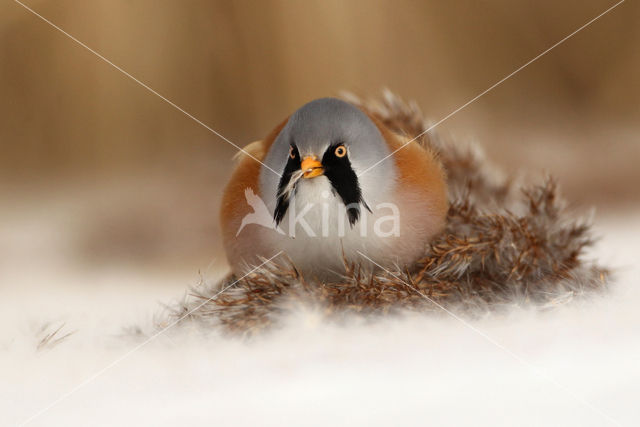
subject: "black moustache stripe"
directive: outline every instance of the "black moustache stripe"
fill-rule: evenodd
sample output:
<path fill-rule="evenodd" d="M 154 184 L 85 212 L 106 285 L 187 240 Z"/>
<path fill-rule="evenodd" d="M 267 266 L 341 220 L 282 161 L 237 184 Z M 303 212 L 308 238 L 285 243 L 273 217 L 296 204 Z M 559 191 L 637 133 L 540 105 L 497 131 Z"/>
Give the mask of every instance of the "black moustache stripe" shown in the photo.
<path fill-rule="evenodd" d="M 297 170 L 301 169 L 301 160 L 296 146 L 292 144 L 292 150 L 293 158 L 289 155 L 288 161 L 279 182 L 277 193 L 277 203 L 274 212 L 274 218 L 276 226 L 280 224 L 288 209 L 289 205 L 289 198 L 282 192 L 289 182 L 293 173 Z"/>
<path fill-rule="evenodd" d="M 342 200 L 346 208 L 350 226 L 353 227 L 357 222 L 361 213 L 360 208 L 360 204 L 364 205 L 367 210 L 371 211 L 363 198 L 357 175 L 356 175 L 347 156 L 340 158 L 335 155 L 335 149 L 339 144 L 335 144 L 328 148 L 323 157 L 322 162 L 325 169 L 325 174 L 331 183 L 333 188 Z"/>

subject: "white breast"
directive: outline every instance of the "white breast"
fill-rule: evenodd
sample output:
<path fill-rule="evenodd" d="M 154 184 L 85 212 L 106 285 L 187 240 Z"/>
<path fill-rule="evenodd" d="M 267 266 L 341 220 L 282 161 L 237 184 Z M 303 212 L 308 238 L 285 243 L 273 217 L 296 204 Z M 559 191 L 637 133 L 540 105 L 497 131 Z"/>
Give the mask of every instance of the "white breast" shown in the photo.
<path fill-rule="evenodd" d="M 331 278 L 344 272 L 344 258 L 374 267 L 362 254 L 383 265 L 400 264 L 410 261 L 422 247 L 417 248 L 415 244 L 406 245 L 418 238 L 422 241 L 421 235 L 405 236 L 401 235 L 408 230 L 402 223 L 416 220 L 413 218 L 404 218 L 410 207 L 394 194 L 388 200 L 380 199 L 367 201 L 372 213 L 360 204 L 360 216 L 353 228 L 349 223 L 344 204 L 338 195 L 332 191 L 332 186 L 326 177 L 323 176 L 311 179 L 304 179 L 300 181 L 286 213 L 280 225 L 283 234 L 263 228 L 251 236 L 248 232 L 246 237 L 253 237 L 253 250 L 264 251 L 262 257 L 267 258 L 278 250 L 283 250 L 306 277 Z"/>

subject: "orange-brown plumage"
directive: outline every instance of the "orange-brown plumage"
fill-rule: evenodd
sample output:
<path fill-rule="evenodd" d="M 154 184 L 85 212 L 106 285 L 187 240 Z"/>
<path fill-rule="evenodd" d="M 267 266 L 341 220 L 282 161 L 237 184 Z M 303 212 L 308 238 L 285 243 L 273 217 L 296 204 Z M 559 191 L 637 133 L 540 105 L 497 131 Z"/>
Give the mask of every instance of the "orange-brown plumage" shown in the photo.
<path fill-rule="evenodd" d="M 245 203 L 244 192 L 246 188 L 251 188 L 261 197 L 258 184 L 258 178 L 262 165 L 258 161 L 262 161 L 269 149 L 288 120 L 288 118 L 282 122 L 263 140 L 252 143 L 253 149 L 248 151 L 254 158 L 240 151 L 238 162 L 223 193 L 220 214 L 220 223 L 225 251 L 229 255 L 230 250 L 234 245 L 237 231 L 244 216 L 251 212 L 251 207 Z M 232 266 L 232 260 L 228 259 Z"/>
<path fill-rule="evenodd" d="M 370 117 L 382 134 L 398 165 L 403 165 L 398 168 L 401 175 L 400 179 L 402 183 L 408 186 L 421 197 L 425 198 L 429 197 L 434 204 L 432 209 L 440 215 L 443 226 L 448 206 L 446 176 L 442 165 L 433 151 L 420 145 L 415 140 L 407 144 L 408 138 L 400 136 L 387 128 L 376 117 Z"/>

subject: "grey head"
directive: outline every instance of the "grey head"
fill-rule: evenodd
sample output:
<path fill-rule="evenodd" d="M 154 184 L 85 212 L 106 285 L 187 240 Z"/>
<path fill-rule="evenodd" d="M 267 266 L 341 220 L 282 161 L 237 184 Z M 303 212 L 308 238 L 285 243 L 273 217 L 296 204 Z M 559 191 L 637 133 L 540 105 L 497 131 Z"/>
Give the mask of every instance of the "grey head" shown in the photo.
<path fill-rule="evenodd" d="M 355 106 L 339 99 L 331 98 L 321 98 L 308 103 L 293 113 L 272 145 L 264 160 L 265 164 L 282 175 L 278 176 L 264 166 L 260 173 L 260 190 L 269 209 L 273 212 L 275 221 L 279 222 L 287 211 L 289 194 L 283 194 L 285 189 L 295 187 L 295 181 L 301 178 L 328 180 L 332 187 L 332 191 L 340 197 L 346 206 L 353 209 L 349 210 L 349 218 L 352 225 L 357 221 L 360 214 L 360 206 L 370 210 L 367 204 L 375 203 L 381 200 L 393 186 L 396 174 L 393 159 L 388 159 L 375 166 L 372 170 L 361 176 L 359 174 L 390 154 L 390 149 L 378 128 L 368 116 Z"/>

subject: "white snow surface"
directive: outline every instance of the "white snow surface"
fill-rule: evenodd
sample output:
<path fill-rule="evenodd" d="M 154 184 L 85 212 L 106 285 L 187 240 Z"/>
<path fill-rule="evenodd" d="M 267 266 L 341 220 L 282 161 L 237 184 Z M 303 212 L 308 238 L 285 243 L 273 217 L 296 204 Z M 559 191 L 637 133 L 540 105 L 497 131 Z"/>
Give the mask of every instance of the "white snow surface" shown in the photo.
<path fill-rule="evenodd" d="M 163 303 L 179 297 L 196 278 L 144 274 L 124 271 L 67 271 L 45 256 L 30 266 L 4 262 L 0 285 L 0 425 L 66 426 L 343 425 L 640 425 L 640 268 L 639 264 L 640 216 L 601 222 L 596 230 L 603 238 L 589 255 L 617 268 L 616 283 L 610 292 L 549 311 L 515 308 L 507 314 L 491 314 L 464 324 L 448 315 L 414 315 L 370 321 L 356 319 L 344 325 L 326 324 L 319 314 L 303 308 L 288 319 L 288 326 L 249 340 L 179 328 L 161 335 L 138 348 L 139 342 L 122 336 L 123 326 L 149 324 Z M 35 351 L 39 338 L 63 324 L 62 332 L 76 332 L 55 347 Z"/>

